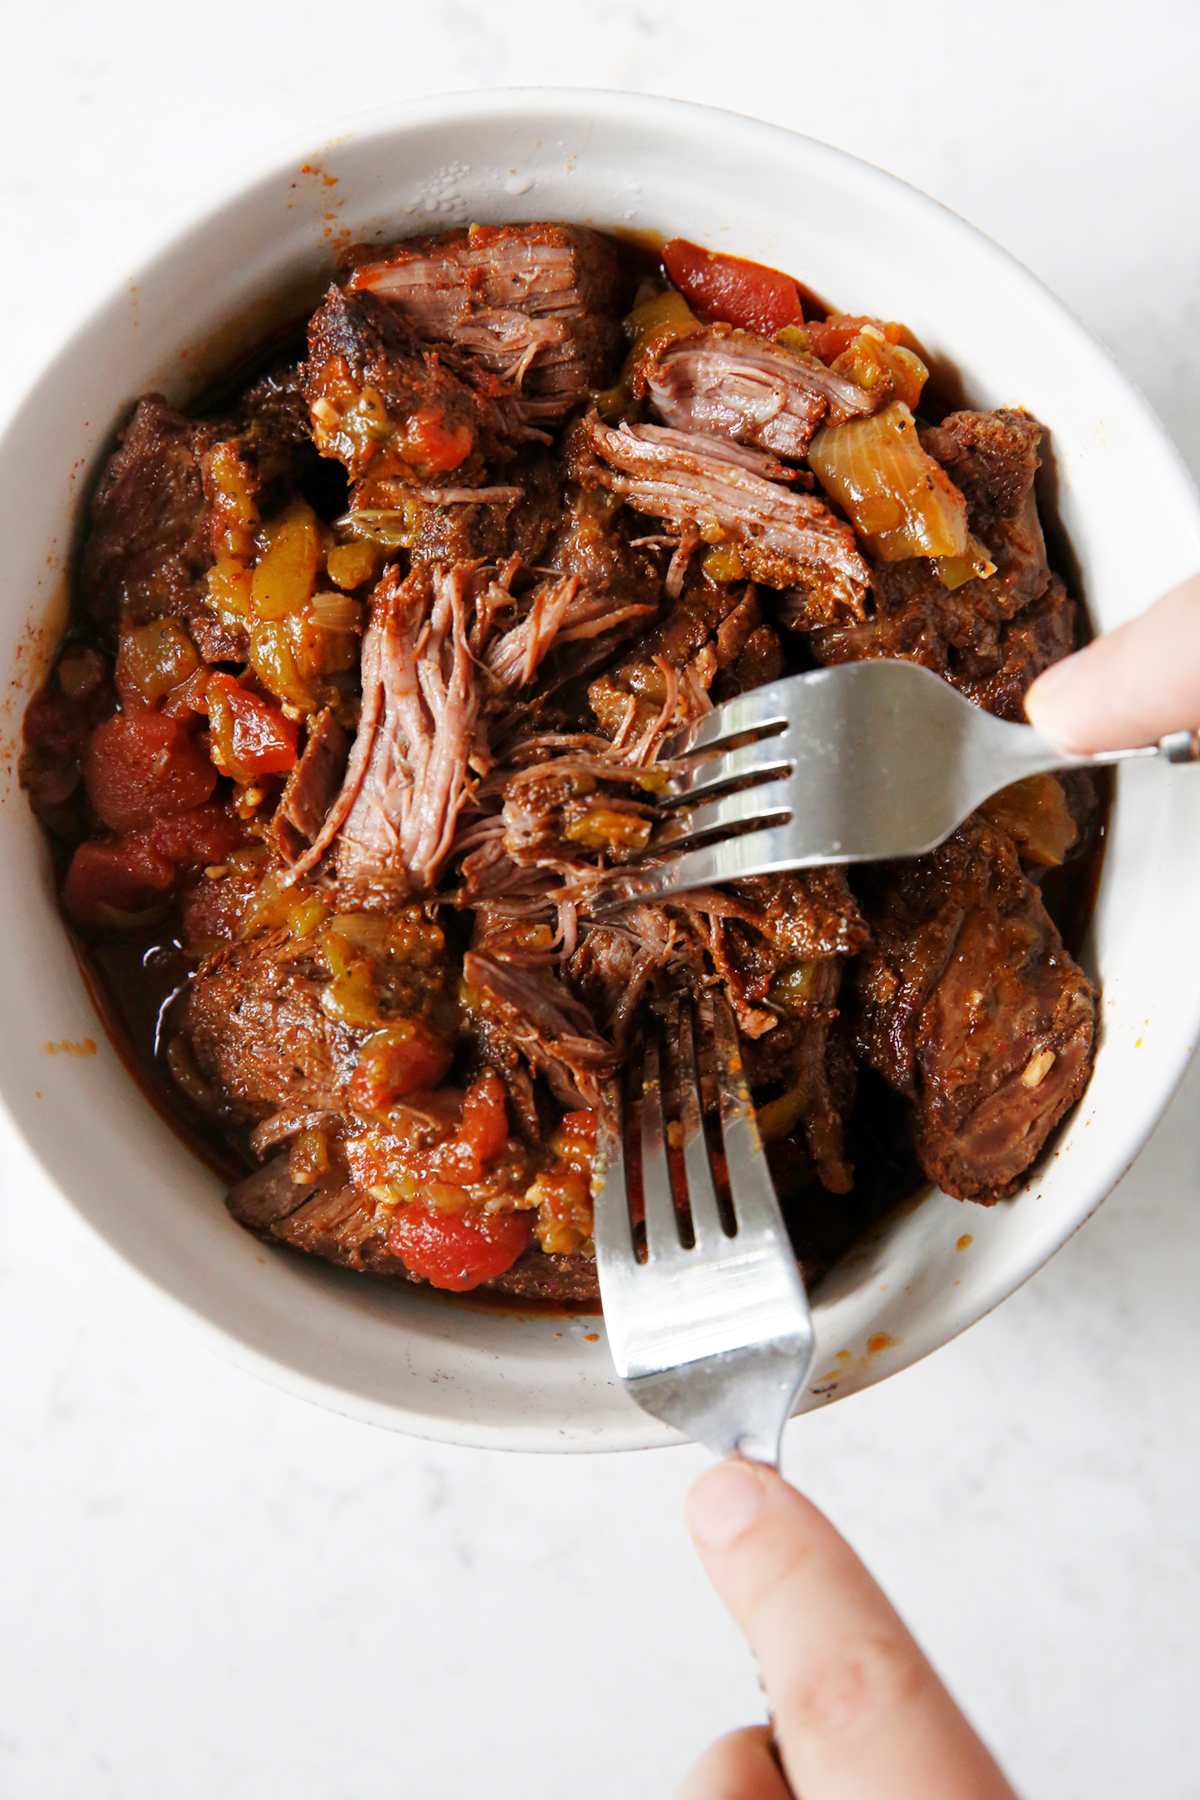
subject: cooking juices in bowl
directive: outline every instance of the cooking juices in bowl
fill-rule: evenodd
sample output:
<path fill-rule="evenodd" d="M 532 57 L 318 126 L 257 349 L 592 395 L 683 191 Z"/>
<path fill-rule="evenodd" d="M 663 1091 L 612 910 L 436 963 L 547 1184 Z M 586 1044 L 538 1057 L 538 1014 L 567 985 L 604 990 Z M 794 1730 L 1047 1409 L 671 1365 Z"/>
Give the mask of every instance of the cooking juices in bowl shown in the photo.
<path fill-rule="evenodd" d="M 63 899 L 108 1010 L 179 1122 L 232 1169 L 234 1217 L 260 1236 L 362 1271 L 534 1299 L 594 1300 L 590 1176 L 597 1117 L 646 1009 L 678 986 L 729 994 L 788 1226 L 810 1281 L 922 1179 L 984 1205 L 1013 1191 L 1089 1078 L 1096 996 L 1070 953 L 1092 886 L 1102 816 L 1088 776 L 1039 777 L 1001 793 L 932 855 L 904 863 L 763 878 L 593 918 L 606 872 L 647 845 L 666 738 L 722 700 L 793 670 L 876 655 L 915 658 L 1000 717 L 1020 718 L 1028 684 L 1077 643 L 1078 611 L 1047 558 L 1034 492 L 1041 429 L 1023 412 L 945 412 L 930 396 L 922 357 L 898 323 L 826 312 L 788 276 L 674 240 L 653 264 L 592 229 L 536 223 L 356 247 L 298 340 L 186 416 L 151 394 L 140 402 L 93 494 L 70 630 L 51 678 L 26 715 L 22 779 L 59 855 Z"/>

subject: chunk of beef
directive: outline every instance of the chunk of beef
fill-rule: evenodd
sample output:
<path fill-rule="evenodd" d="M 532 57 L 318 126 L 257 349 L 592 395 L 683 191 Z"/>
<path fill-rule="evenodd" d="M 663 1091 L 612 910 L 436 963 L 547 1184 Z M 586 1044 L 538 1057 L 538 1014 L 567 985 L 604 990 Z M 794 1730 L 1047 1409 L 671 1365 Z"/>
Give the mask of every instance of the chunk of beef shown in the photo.
<path fill-rule="evenodd" d="M 234 1099 L 243 1118 L 262 1119 L 283 1108 L 340 1111 L 364 1034 L 339 1020 L 321 1004 L 330 977 L 310 946 L 275 934 L 219 950 L 203 961 L 190 988 L 183 1030 L 198 1069 Z"/>
<path fill-rule="evenodd" d="M 967 500 L 971 532 L 984 544 L 997 571 L 993 576 L 968 583 L 959 593 L 966 599 L 973 599 L 999 617 L 1008 618 L 1041 597 L 1050 579 L 1034 488 L 1043 428 L 1025 413 L 1003 408 L 992 413 L 962 412 L 948 415 L 938 427 L 921 432 L 922 447 L 939 462 Z"/>
<path fill-rule="evenodd" d="M 1052 575 L 1044 595 L 1002 625 L 995 653 L 981 655 L 968 650 L 951 656 L 946 672 L 947 679 L 971 701 L 1000 717 L 1017 722 L 1025 721 L 1024 698 L 1037 676 L 1048 666 L 1074 651 L 1077 642 L 1076 607 L 1059 576 Z"/>
<path fill-rule="evenodd" d="M 560 476 L 556 459 L 539 446 L 527 446 L 506 469 L 503 487 L 461 491 L 452 499 L 443 492 L 418 493 L 402 481 L 377 480 L 371 483 L 373 506 L 357 505 L 354 516 L 359 527 L 389 548 L 407 548 L 415 561 L 442 562 L 484 561 L 497 562 L 515 555 L 531 567 L 541 564 L 548 540 L 559 525 L 562 512 Z"/>
<path fill-rule="evenodd" d="M 289 777 L 270 826 L 270 837 L 287 863 L 295 863 L 315 842 L 344 779 L 351 741 L 331 711 L 326 709 L 311 722 L 304 751 Z"/>
<path fill-rule="evenodd" d="M 122 620 L 138 625 L 166 615 L 186 619 L 204 601 L 204 578 L 213 561 L 200 459 L 227 431 L 220 426 L 189 419 L 172 409 L 160 394 L 143 397 L 103 472 L 92 499 L 89 531 L 81 571 L 81 589 L 89 616 L 110 628 Z"/>
<path fill-rule="evenodd" d="M 757 1039 L 774 1030 L 779 1014 L 770 997 L 773 983 L 822 962 L 859 954 L 870 933 L 841 867 L 833 866 L 744 881 L 717 889 L 698 889 L 671 903 L 696 923 L 717 973 L 726 986 L 744 1037 Z"/>
<path fill-rule="evenodd" d="M 1052 1128 L 1083 1091 L 1090 1070 L 1096 999 L 1090 983 L 1065 950 L 1035 886 L 1025 878 L 1011 839 L 991 825 L 969 821 L 931 855 L 886 867 L 868 880 L 865 907 L 874 939 L 858 964 L 858 1052 L 912 1103 L 914 1144 L 924 1171 L 950 1195 L 990 1203 L 1014 1191 Z"/>
<path fill-rule="evenodd" d="M 717 324 L 668 342 L 636 369 L 634 393 L 644 394 L 663 423 L 674 430 L 723 436 L 795 460 L 804 459 L 816 428 L 823 423 L 835 424 L 875 411 L 874 397 L 805 352 L 789 349 L 748 332 Z"/>
<path fill-rule="evenodd" d="M 536 424 L 559 424 L 609 373 L 621 347 L 619 319 L 624 283 L 612 244 L 587 228 L 549 223 L 498 227 L 478 226 L 437 237 L 411 239 L 381 251 L 377 246 L 363 246 L 349 254 L 356 265 L 349 286 L 355 292 L 369 291 L 389 301 L 426 343 L 451 345 L 519 391 L 522 416 Z"/>
<path fill-rule="evenodd" d="M 811 633 L 810 645 L 819 662 L 834 663 L 878 656 L 904 657 L 975 686 L 1011 715 L 1020 668 L 1057 641 L 1066 620 L 1063 594 L 1051 596 L 1045 613 L 1032 614 L 1051 584 L 1034 492 L 1041 427 L 1022 413 L 1004 410 L 989 414 L 965 413 L 950 415 L 939 428 L 922 433 L 922 446 L 942 464 L 967 499 L 969 528 L 995 563 L 995 573 L 947 590 L 929 558 L 913 558 L 874 566 L 875 617 L 817 626 Z M 1029 638 L 1020 633 L 1009 641 L 1005 626 L 1016 614 L 1037 627 Z M 1054 628 L 1047 627 L 1051 613 L 1058 615 Z M 992 676 L 998 678 L 993 689 L 985 688 Z"/>
<path fill-rule="evenodd" d="M 398 481 L 433 493 L 483 488 L 493 465 L 510 462 L 516 446 L 529 435 L 513 411 L 512 397 L 500 382 L 483 377 L 473 381 L 454 352 L 428 350 L 401 317 L 371 293 L 348 294 L 334 287 L 309 322 L 306 388 L 318 450 L 342 462 L 356 485 L 354 508 L 372 509 L 378 480 Z"/>
<path fill-rule="evenodd" d="M 298 456 L 313 449 L 313 430 L 305 384 L 306 372 L 304 362 L 292 360 L 274 365 L 244 392 L 238 406 L 238 417 L 246 440 L 261 465 L 277 468 L 293 468 Z"/>
<path fill-rule="evenodd" d="M 593 413 L 573 428 L 568 450 L 572 472 L 587 485 L 603 485 L 635 509 L 663 520 L 678 532 L 733 546 L 747 576 L 805 596 L 808 623 L 862 617 L 871 574 L 859 553 L 851 526 L 835 518 L 821 500 L 783 485 L 790 472 L 765 452 L 702 435 L 649 426 L 606 427 Z"/>
<path fill-rule="evenodd" d="M 411 1272 L 387 1242 L 392 1209 L 351 1184 L 324 1189 L 293 1182 L 287 1156 L 283 1154 L 253 1173 L 231 1191 L 226 1202 L 235 1220 L 267 1242 L 281 1243 L 344 1267 L 421 1284 L 424 1278 Z M 534 1246 L 508 1270 L 479 1284 L 481 1290 L 508 1294 L 518 1298 L 584 1302 L 599 1298 L 594 1260 L 585 1255 L 548 1256 Z"/>
<path fill-rule="evenodd" d="M 718 701 L 783 674 L 783 654 L 773 627 L 764 622 L 753 585 L 714 581 L 698 566 L 688 570 L 682 590 L 632 647 L 627 659 L 590 683 L 587 699 L 603 731 L 620 747 L 647 741 L 647 733 L 660 736 L 701 716 L 711 707 L 710 689 Z"/>

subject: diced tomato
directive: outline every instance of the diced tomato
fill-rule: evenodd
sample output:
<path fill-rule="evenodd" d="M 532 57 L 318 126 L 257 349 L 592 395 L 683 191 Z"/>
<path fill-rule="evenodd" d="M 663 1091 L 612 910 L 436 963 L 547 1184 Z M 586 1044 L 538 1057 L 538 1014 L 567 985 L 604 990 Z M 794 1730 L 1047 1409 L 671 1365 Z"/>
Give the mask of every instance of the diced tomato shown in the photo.
<path fill-rule="evenodd" d="M 228 674 L 220 673 L 209 676 L 206 692 L 212 743 L 212 758 L 219 770 L 246 785 L 264 774 L 287 771 L 296 764 L 298 733 L 296 722 L 286 717 L 279 707 L 251 692 Z"/>
<path fill-rule="evenodd" d="M 245 842 L 245 827 L 228 808 L 204 804 L 188 812 L 109 841 L 91 841 L 80 845 L 74 853 L 64 888 L 64 904 L 73 917 L 85 923 L 113 923 L 110 913 L 137 914 L 159 903 L 171 893 L 182 869 L 218 863 Z"/>
<path fill-rule="evenodd" d="M 770 337 L 787 326 L 804 326 L 804 316 L 796 281 L 779 271 L 744 259 L 710 251 L 679 237 L 665 244 L 661 257 L 669 278 L 687 300 L 710 318 Z"/>
<path fill-rule="evenodd" d="M 85 842 L 76 849 L 66 877 L 63 897 L 66 910 L 80 922 L 107 923 L 103 909 L 125 914 L 138 914 L 166 899 L 176 877 L 175 865 L 158 854 L 150 844 L 136 837 L 103 842 Z"/>
<path fill-rule="evenodd" d="M 143 834 L 163 857 L 180 866 L 200 866 L 220 863 L 234 851 L 248 842 L 246 827 L 230 808 L 214 804 L 206 804 L 174 817 L 160 820 Z"/>
<path fill-rule="evenodd" d="M 385 1111 L 391 1102 L 406 1095 L 437 1088 L 449 1072 L 453 1057 L 453 1047 L 414 1020 L 399 1020 L 392 1025 L 372 1035 L 363 1046 L 350 1085 L 350 1097 L 356 1111 L 371 1113 Z"/>
<path fill-rule="evenodd" d="M 437 1214 L 416 1203 L 399 1208 L 392 1220 L 387 1245 L 412 1272 L 426 1278 L 435 1287 L 457 1292 L 466 1291 L 510 1268 L 532 1240 L 533 1222 L 529 1213 L 485 1214 Z"/>
<path fill-rule="evenodd" d="M 865 316 L 832 315 L 826 322 L 810 322 L 807 327 L 809 352 L 828 365 L 844 352 L 865 325 L 873 325 L 881 329 L 888 343 L 899 344 L 902 327 Z"/>
<path fill-rule="evenodd" d="M 459 1138 L 471 1147 L 481 1165 L 493 1160 L 503 1152 L 508 1136 L 508 1128 L 505 1089 L 498 1075 L 489 1068 L 466 1090 Z"/>
<path fill-rule="evenodd" d="M 468 425 L 461 423 L 451 428 L 446 425 L 443 410 L 439 407 L 426 407 L 418 410 L 408 421 L 404 433 L 406 458 L 432 474 L 449 471 L 459 466 L 471 453 L 474 443 L 474 434 Z"/>
<path fill-rule="evenodd" d="M 159 819 L 191 809 L 210 799 L 217 775 L 204 748 L 180 721 L 147 711 L 134 714 L 117 714 L 96 727 L 85 751 L 83 775 L 89 800 L 103 823 L 119 833 L 135 831 Z"/>
<path fill-rule="evenodd" d="M 564 1140 L 581 1141 L 594 1148 L 597 1132 L 597 1114 L 591 1109 L 568 1112 L 563 1117 L 559 1128 Z"/>

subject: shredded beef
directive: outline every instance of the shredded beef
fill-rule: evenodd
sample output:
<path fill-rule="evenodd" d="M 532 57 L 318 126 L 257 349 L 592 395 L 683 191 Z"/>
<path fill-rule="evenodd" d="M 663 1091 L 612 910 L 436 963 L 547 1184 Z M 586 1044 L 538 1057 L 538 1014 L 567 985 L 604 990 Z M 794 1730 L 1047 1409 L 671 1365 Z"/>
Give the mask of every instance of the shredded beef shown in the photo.
<path fill-rule="evenodd" d="M 644 394 L 664 424 L 683 433 L 705 432 L 761 448 L 784 458 L 802 460 L 818 425 L 841 423 L 876 409 L 872 396 L 807 353 L 791 350 L 730 326 L 714 325 L 671 341 L 638 367 L 633 391 Z"/>
<path fill-rule="evenodd" d="M 568 453 L 573 473 L 586 484 L 603 485 L 633 508 L 663 520 L 675 530 L 734 546 L 746 574 L 773 587 L 788 588 L 806 596 L 806 624 L 862 617 L 871 575 L 857 548 L 852 527 L 834 517 L 822 500 L 784 485 L 790 473 L 767 453 L 719 439 L 646 425 L 605 426 L 594 413 L 574 427 Z"/>

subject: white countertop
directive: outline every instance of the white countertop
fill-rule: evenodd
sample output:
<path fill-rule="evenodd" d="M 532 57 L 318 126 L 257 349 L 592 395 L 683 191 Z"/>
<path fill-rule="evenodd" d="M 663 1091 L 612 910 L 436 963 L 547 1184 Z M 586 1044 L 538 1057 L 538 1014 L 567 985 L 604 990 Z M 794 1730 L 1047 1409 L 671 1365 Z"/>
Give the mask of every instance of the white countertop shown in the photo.
<path fill-rule="evenodd" d="M 682 1493 L 705 1459 L 694 1451 L 544 1460 L 447 1449 L 371 1431 L 276 1393 L 214 1359 L 103 1264 L 18 1146 L 5 1142 L 0 1206 L 0 1794 L 7 1800 L 360 1800 L 363 1795 L 659 1800 L 711 1735 L 761 1714 L 749 1658 L 701 1580 L 678 1519 Z M 146 0 L 64 1 L 9 13 L 0 123 L 0 390 L 15 384 L 71 299 L 72 277 L 247 148 L 407 94 L 501 83 L 610 84 L 713 102 L 806 130 L 891 169 L 961 211 L 1029 264 L 1106 340 L 1200 469 L 1200 143 L 1195 92 L 1200 14 L 1187 0 L 1009 0 L 1003 8 L 967 0 L 862 0 L 852 6 L 648 0 L 443 0 L 441 5 L 214 0 L 185 14 Z M 790 1428 L 785 1464 L 865 1555 L 1026 1794 L 1058 1800 L 1191 1799 L 1200 1789 L 1193 1697 L 1200 1663 L 1200 1144 L 1195 1067 L 1155 1139 L 1105 1208 L 1035 1280 L 977 1328 L 915 1369 Z"/>

